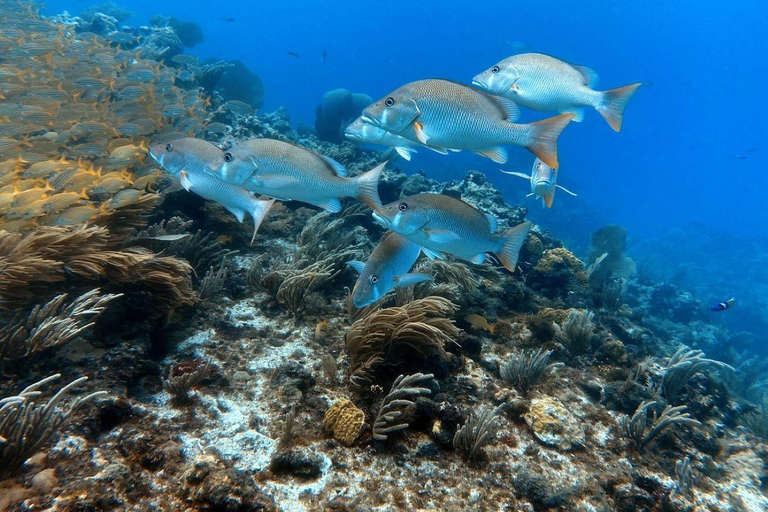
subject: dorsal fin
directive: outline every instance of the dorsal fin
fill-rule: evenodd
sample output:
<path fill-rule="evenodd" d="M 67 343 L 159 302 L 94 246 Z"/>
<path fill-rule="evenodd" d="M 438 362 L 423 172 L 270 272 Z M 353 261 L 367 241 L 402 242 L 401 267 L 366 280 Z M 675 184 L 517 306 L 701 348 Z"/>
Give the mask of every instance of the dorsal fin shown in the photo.
<path fill-rule="evenodd" d="M 492 234 L 496 232 L 498 228 L 498 222 L 496 218 L 492 215 L 488 213 L 484 213 L 489 225 L 490 233 L 493 233 Z"/>
<path fill-rule="evenodd" d="M 343 165 L 327 156 L 322 155 L 318 153 L 318 156 L 324 160 L 333 170 L 336 175 L 340 177 L 347 177 L 348 175 L 346 168 Z"/>
<path fill-rule="evenodd" d="M 599 78 L 598 74 L 594 70 L 589 67 L 571 64 L 571 66 L 579 72 L 583 76 L 585 85 L 591 88 L 595 88 L 598 84 Z"/>

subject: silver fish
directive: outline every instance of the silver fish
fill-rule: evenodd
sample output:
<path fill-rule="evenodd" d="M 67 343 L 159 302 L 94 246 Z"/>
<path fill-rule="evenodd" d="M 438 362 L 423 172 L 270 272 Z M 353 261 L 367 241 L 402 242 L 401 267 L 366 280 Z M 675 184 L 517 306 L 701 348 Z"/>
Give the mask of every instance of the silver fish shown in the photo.
<path fill-rule="evenodd" d="M 363 144 L 373 144 L 393 147 L 398 154 L 407 161 L 411 160 L 412 153 L 415 153 L 415 148 L 421 145 L 403 137 L 387 131 L 370 123 L 365 122 L 361 117 L 359 117 L 346 127 L 344 133 L 345 137 L 356 142 Z"/>
<path fill-rule="evenodd" d="M 425 281 L 431 280 L 432 276 L 416 273 L 408 273 L 422 251 L 418 245 L 399 235 L 390 231 L 384 234 L 380 242 L 372 252 L 367 262 L 357 261 L 346 262 L 360 274 L 352 292 L 352 300 L 355 307 L 361 308 L 372 304 L 380 299 L 395 287 L 406 287 Z"/>
<path fill-rule="evenodd" d="M 166 143 L 156 144 L 150 147 L 149 154 L 158 164 L 179 180 L 181 171 L 186 169 L 194 174 L 198 171 L 205 171 L 218 176 L 217 170 L 224 153 L 221 149 L 209 142 L 199 139 L 186 137 L 177 139 Z"/>
<path fill-rule="evenodd" d="M 469 150 L 489 158 L 498 163 L 507 163 L 507 154 L 502 145 L 512 144 L 525 147 L 553 167 L 557 166 L 557 139 L 573 115 L 563 115 L 528 124 L 517 124 L 513 123 L 519 116 L 519 108 L 512 102 L 503 98 L 493 96 L 468 86 L 448 80 L 430 79 L 408 83 L 363 110 L 363 119 L 381 128 L 424 145 L 456 151 Z"/>
<path fill-rule="evenodd" d="M 347 177 L 346 169 L 340 164 L 332 159 L 293 144 L 271 139 L 252 139 L 236 145 L 223 154 L 218 173 L 222 179 L 260 194 L 283 200 L 297 200 L 318 206 L 332 212 L 337 212 L 341 210 L 340 198 L 353 197 L 373 208 L 381 205 L 378 193 L 378 181 L 386 162 L 379 165 L 373 169 L 353 178 Z"/>
<path fill-rule="evenodd" d="M 558 188 L 573 196 L 578 195 L 557 184 L 558 170 L 550 167 L 537 158 L 534 162 L 530 176 L 522 173 L 502 170 L 500 172 L 529 180 L 531 188 L 531 192 L 528 197 L 532 196 L 541 197 L 543 205 L 549 208 L 553 206 L 554 197 L 556 189 Z"/>
<path fill-rule="evenodd" d="M 502 233 L 497 233 L 497 220 L 492 216 L 484 213 L 463 201 L 442 194 L 417 194 L 394 202 L 374 211 L 373 218 L 387 228 L 407 238 L 420 246 L 429 258 L 441 258 L 443 253 L 453 254 L 479 265 L 485 260 L 485 252 L 493 253 L 510 272 L 515 270 L 519 253 L 530 227 L 530 223 L 524 222 Z"/>
<path fill-rule="evenodd" d="M 585 106 L 595 108 L 616 132 L 620 132 L 623 120 L 623 114 L 626 106 L 641 84 L 637 83 L 623 87 L 606 91 L 595 91 L 599 77 L 596 72 L 588 67 L 575 65 L 547 55 L 536 53 L 525 53 L 509 57 L 474 77 L 472 84 L 492 94 L 500 95 L 528 108 L 540 111 L 556 110 L 560 112 L 573 114 L 576 122 L 583 121 Z"/>

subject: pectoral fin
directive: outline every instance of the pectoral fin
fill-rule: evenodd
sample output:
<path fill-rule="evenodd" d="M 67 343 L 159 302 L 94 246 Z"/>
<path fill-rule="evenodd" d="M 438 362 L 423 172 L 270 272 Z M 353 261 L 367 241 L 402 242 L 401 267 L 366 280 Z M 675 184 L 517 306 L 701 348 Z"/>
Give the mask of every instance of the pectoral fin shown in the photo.
<path fill-rule="evenodd" d="M 347 265 L 351 267 L 356 271 L 361 274 L 364 271 L 365 263 L 361 261 L 352 260 L 354 261 L 349 261 L 348 260 Z"/>
<path fill-rule="evenodd" d="M 506 174 L 511 175 L 522 178 L 527 180 L 531 180 L 531 176 L 521 173 L 517 172 L 500 170 L 501 172 Z"/>
<path fill-rule="evenodd" d="M 556 187 L 573 196 L 577 196 L 577 194 L 572 192 L 564 187 L 563 187 L 560 185 L 555 185 Z"/>
<path fill-rule="evenodd" d="M 417 273 L 410 273 L 394 278 L 395 286 L 400 287 L 405 287 L 414 285 L 421 282 L 427 281 L 431 281 L 433 278 L 429 275 Z"/>
<path fill-rule="evenodd" d="M 415 133 L 417 138 L 422 144 L 427 145 L 427 141 L 431 138 L 424 132 L 423 126 L 420 122 L 415 122 L 413 126 L 414 126 Z"/>
<path fill-rule="evenodd" d="M 181 171 L 180 176 L 180 182 L 181 186 L 187 191 L 191 191 L 192 183 L 186 171 Z"/>
<path fill-rule="evenodd" d="M 421 248 L 421 249 L 424 253 L 430 260 L 443 259 L 443 255 L 440 252 L 429 249 L 422 247 Z"/>
<path fill-rule="evenodd" d="M 422 231 L 432 242 L 442 244 L 448 243 L 459 240 L 462 238 L 454 232 L 449 230 L 430 229 L 426 229 Z"/>

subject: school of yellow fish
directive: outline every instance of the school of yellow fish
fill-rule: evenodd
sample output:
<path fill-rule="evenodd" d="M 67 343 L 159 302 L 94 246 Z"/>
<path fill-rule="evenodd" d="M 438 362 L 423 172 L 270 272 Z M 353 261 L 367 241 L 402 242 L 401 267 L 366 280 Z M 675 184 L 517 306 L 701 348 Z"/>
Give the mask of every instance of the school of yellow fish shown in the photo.
<path fill-rule="evenodd" d="M 98 215 L 139 201 L 153 190 L 153 184 L 160 175 L 147 155 L 147 147 L 156 141 L 203 134 L 205 109 L 211 103 L 196 90 L 183 90 L 174 85 L 180 71 L 112 45 L 104 37 L 91 33 L 76 33 L 65 25 L 55 24 L 40 18 L 34 3 L 18 0 L 3 0 L 0 4 L 0 230 L 25 231 L 41 225 L 77 225 L 92 219 Z"/>

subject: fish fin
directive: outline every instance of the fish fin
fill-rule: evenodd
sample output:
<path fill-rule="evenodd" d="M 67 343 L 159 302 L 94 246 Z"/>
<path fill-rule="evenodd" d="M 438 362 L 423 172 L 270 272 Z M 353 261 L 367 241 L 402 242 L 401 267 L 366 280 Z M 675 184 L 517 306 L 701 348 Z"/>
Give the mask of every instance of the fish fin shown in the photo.
<path fill-rule="evenodd" d="M 333 170 L 337 176 L 342 177 L 347 177 L 348 173 L 346 169 L 343 165 L 329 157 L 322 155 L 318 154 Z"/>
<path fill-rule="evenodd" d="M 249 213 L 252 217 L 254 222 L 254 228 L 252 237 L 250 244 L 252 245 L 259 228 L 266 215 L 275 202 L 273 198 L 272 200 L 255 200 L 256 203 Z"/>
<path fill-rule="evenodd" d="M 518 120 L 521 114 L 519 106 L 510 99 L 499 96 L 492 96 L 488 95 L 495 101 L 496 101 L 503 114 L 504 119 L 510 122 L 514 122 Z"/>
<path fill-rule="evenodd" d="M 385 161 L 368 171 L 354 178 L 357 184 L 355 198 L 374 210 L 379 210 L 383 207 L 378 192 L 378 185 L 380 177 L 387 163 Z"/>
<path fill-rule="evenodd" d="M 421 249 L 424 253 L 430 260 L 443 259 L 443 255 L 440 252 L 429 249 L 422 247 L 421 248 Z"/>
<path fill-rule="evenodd" d="M 491 233 L 495 233 L 498 228 L 498 222 L 496 218 L 492 215 L 487 213 L 484 213 L 484 215 L 488 221 L 489 227 Z"/>
<path fill-rule="evenodd" d="M 585 112 L 583 108 L 575 108 L 568 110 L 564 110 L 559 113 L 564 114 L 570 114 L 574 116 L 573 121 L 576 122 L 582 122 L 585 117 Z"/>
<path fill-rule="evenodd" d="M 528 143 L 525 147 L 529 150 L 547 165 L 554 169 L 558 169 L 557 144 L 557 140 L 564 129 L 573 118 L 573 114 L 563 114 L 529 124 L 530 135 Z"/>
<path fill-rule="evenodd" d="M 452 231 L 448 230 L 428 229 L 424 229 L 423 232 L 429 239 L 431 241 L 437 243 L 448 243 L 454 241 L 460 240 L 461 238 L 459 235 Z"/>
<path fill-rule="evenodd" d="M 258 189 L 277 189 L 298 183 L 298 178 L 276 175 L 257 175 L 250 178 L 250 185 Z"/>
<path fill-rule="evenodd" d="M 560 185 L 556 185 L 554 186 L 562 190 L 568 194 L 575 197 L 577 196 L 577 194 Z"/>
<path fill-rule="evenodd" d="M 518 172 L 499 170 L 503 173 L 511 175 L 522 178 L 527 180 L 531 180 L 531 176 Z"/>
<path fill-rule="evenodd" d="M 395 151 L 404 159 L 410 162 L 412 154 L 416 152 L 414 148 L 400 146 L 396 146 L 395 148 L 394 146 Z"/>
<path fill-rule="evenodd" d="M 531 197 L 535 195 L 534 193 L 530 193 L 525 196 L 527 197 Z"/>
<path fill-rule="evenodd" d="M 485 257 L 485 253 L 480 253 L 470 258 L 469 259 L 470 262 L 474 264 L 478 265 L 482 264 L 485 260 L 486 256 Z"/>
<path fill-rule="evenodd" d="M 237 218 L 238 222 L 242 223 L 244 219 L 245 211 L 241 209 L 235 207 L 231 207 L 225 206 L 225 208 L 229 211 Z"/>
<path fill-rule="evenodd" d="M 546 193 L 542 195 L 542 199 L 544 203 L 547 208 L 551 208 L 553 204 L 556 188 L 552 186 Z"/>
<path fill-rule="evenodd" d="M 448 148 L 446 149 L 450 152 L 453 152 L 458 153 L 456 152 L 460 152 L 463 150 L 459 149 Z"/>
<path fill-rule="evenodd" d="M 190 181 L 189 176 L 186 171 L 182 170 L 179 175 L 179 181 L 181 185 L 184 189 L 185 190 L 189 192 L 191 190 L 192 184 L 191 179 Z"/>
<path fill-rule="evenodd" d="M 421 282 L 433 280 L 433 277 L 429 275 L 418 273 L 410 273 L 400 276 L 394 278 L 395 286 L 400 287 L 405 287 L 414 285 Z"/>
<path fill-rule="evenodd" d="M 334 213 L 338 213 L 342 209 L 341 204 L 338 198 L 332 198 L 327 200 L 326 200 L 315 203 L 312 203 L 322 208 L 327 211 Z"/>
<path fill-rule="evenodd" d="M 642 84 L 638 83 L 602 92 L 602 100 L 595 108 L 605 119 L 608 123 L 616 132 L 620 132 L 622 127 L 624 111 L 628 103 L 632 98 L 637 90 Z"/>
<path fill-rule="evenodd" d="M 443 155 L 446 155 L 450 152 L 447 149 L 433 146 L 427 146 L 428 148 L 429 149 L 433 151 Z M 454 150 L 449 150 L 452 151 L 456 151 Z"/>
<path fill-rule="evenodd" d="M 360 275 L 363 271 L 365 266 L 365 263 L 361 261 L 354 260 L 352 261 L 348 261 L 347 264 L 349 266 L 359 273 Z"/>
<path fill-rule="evenodd" d="M 586 66 L 574 65 L 572 63 L 572 67 L 580 73 L 584 79 L 584 84 L 590 88 L 595 88 L 599 81 L 599 76 L 596 71 Z"/>
<path fill-rule="evenodd" d="M 508 158 L 507 151 L 503 147 L 497 146 L 481 150 L 475 151 L 475 153 L 488 158 L 492 160 L 497 163 L 503 164 L 507 162 Z"/>
<path fill-rule="evenodd" d="M 501 235 L 502 240 L 501 247 L 495 254 L 499 260 L 510 272 L 514 272 L 517 265 L 519 254 L 531 226 L 530 222 L 524 222 L 511 228 Z"/>
<path fill-rule="evenodd" d="M 431 138 L 424 132 L 423 125 L 420 123 L 416 122 L 413 124 L 414 128 L 415 134 L 417 138 L 422 144 L 427 145 L 427 141 Z"/>

